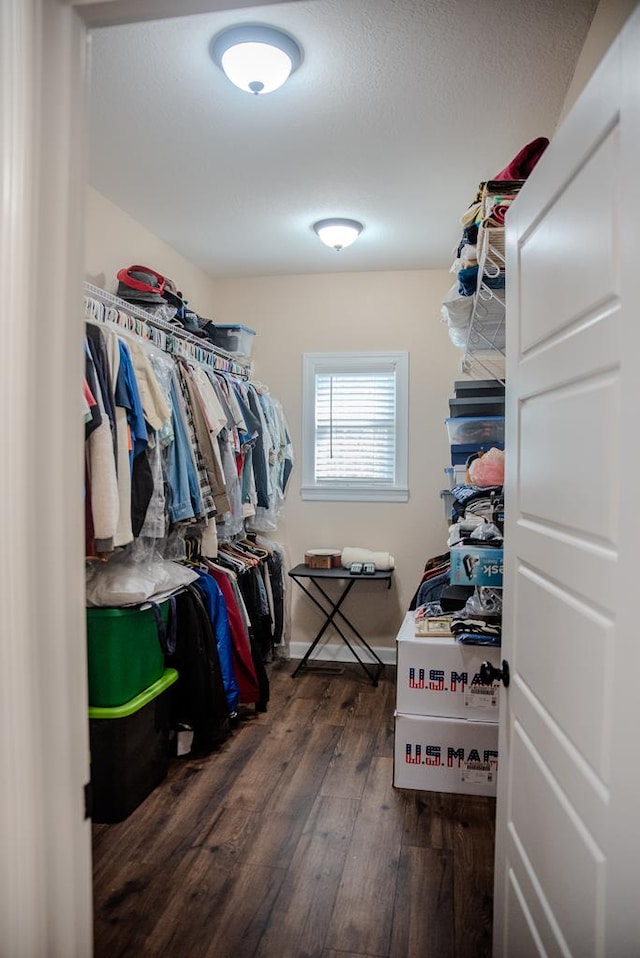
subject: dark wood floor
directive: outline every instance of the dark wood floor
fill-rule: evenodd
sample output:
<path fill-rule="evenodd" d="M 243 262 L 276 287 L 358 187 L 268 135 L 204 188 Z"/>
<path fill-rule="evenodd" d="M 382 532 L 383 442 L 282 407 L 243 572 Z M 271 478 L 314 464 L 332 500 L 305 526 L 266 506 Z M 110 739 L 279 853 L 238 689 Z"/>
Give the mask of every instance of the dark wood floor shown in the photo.
<path fill-rule="evenodd" d="M 221 751 L 203 760 L 173 760 L 167 780 L 123 824 L 94 826 L 95 958 L 158 956 L 169 958 L 348 958 L 355 956 L 387 956 L 391 958 L 482 958 L 490 955 L 495 801 L 488 799 L 399 790 L 392 788 L 394 690 L 392 668 L 376 689 L 350 665 L 340 677 L 309 673 L 292 680 L 289 662 L 271 666 L 272 698 L 268 712 L 243 723 Z"/>

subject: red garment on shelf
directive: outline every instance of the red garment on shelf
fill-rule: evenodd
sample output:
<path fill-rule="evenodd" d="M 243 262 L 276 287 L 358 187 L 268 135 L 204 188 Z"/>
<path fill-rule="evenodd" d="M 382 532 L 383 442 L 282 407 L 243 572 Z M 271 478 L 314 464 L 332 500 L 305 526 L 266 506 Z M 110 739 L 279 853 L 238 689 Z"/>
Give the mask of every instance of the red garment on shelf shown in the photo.
<path fill-rule="evenodd" d="M 497 180 L 511 180 L 526 179 L 533 170 L 549 144 L 549 140 L 544 137 L 538 137 L 522 148 L 519 152 L 505 168 L 492 179 Z"/>

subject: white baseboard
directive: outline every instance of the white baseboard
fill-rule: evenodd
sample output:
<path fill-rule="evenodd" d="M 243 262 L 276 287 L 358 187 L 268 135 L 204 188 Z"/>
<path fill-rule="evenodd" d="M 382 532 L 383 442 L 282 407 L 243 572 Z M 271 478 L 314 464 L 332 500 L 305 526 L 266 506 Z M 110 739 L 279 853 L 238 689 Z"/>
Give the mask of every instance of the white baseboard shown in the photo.
<path fill-rule="evenodd" d="M 317 660 L 339 662 L 355 662 L 354 658 L 347 646 L 342 642 L 319 643 L 309 661 Z M 382 662 L 386 665 L 396 665 L 396 651 L 395 646 L 371 646 Z M 309 647 L 310 642 L 290 641 L 289 646 L 289 654 L 291 659 L 302 659 Z M 366 664 L 371 664 L 371 658 L 356 640 L 352 643 Z"/>

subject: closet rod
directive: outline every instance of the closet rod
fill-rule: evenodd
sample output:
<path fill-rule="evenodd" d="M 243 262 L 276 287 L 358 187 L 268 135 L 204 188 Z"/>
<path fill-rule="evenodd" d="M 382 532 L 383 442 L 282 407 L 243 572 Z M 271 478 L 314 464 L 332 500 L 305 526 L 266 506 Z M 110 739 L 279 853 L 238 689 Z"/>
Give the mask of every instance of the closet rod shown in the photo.
<path fill-rule="evenodd" d="M 250 379 L 252 371 L 252 362 L 242 362 L 223 349 L 212 344 L 207 340 L 196 336 L 171 323 L 161 319 L 153 314 L 90 283 L 84 282 L 84 294 L 86 298 L 90 298 L 141 320 L 145 323 L 161 330 L 170 336 L 180 339 L 209 354 L 222 360 L 228 364 L 227 371 Z"/>

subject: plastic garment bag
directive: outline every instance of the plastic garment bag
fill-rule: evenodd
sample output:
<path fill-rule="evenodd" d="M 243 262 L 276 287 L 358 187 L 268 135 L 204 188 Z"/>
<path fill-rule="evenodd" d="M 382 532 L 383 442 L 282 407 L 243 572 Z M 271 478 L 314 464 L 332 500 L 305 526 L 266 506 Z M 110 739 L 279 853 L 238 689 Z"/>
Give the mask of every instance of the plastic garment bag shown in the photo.
<path fill-rule="evenodd" d="M 154 541 L 138 539 L 110 559 L 108 563 L 90 563 L 87 568 L 86 585 L 86 601 L 88 606 L 122 606 L 139 604 L 149 599 L 175 591 L 197 579 L 197 573 L 187 567 L 163 558 L 156 550 Z"/>

